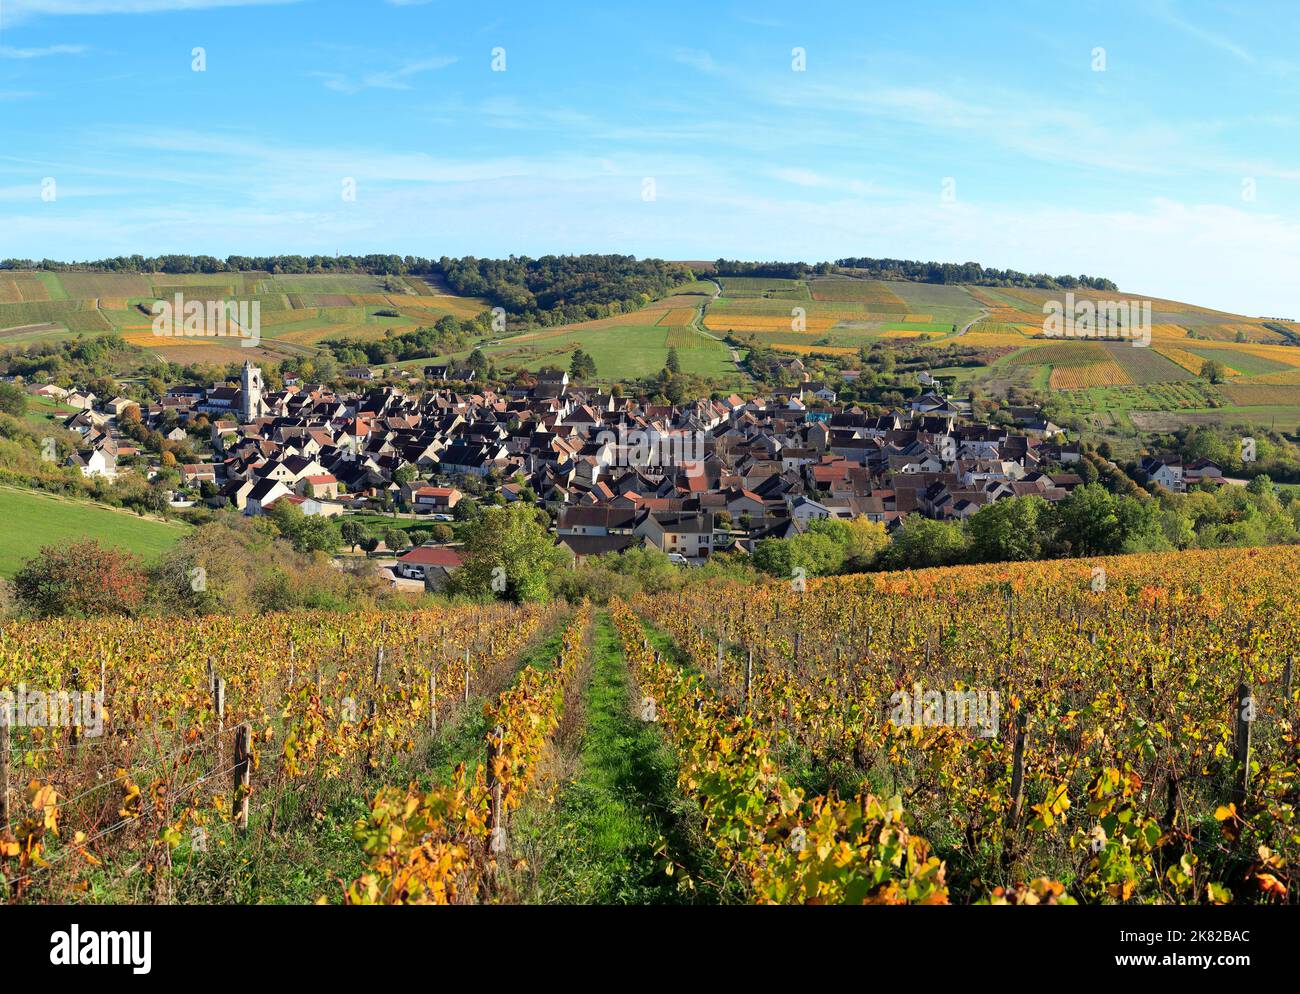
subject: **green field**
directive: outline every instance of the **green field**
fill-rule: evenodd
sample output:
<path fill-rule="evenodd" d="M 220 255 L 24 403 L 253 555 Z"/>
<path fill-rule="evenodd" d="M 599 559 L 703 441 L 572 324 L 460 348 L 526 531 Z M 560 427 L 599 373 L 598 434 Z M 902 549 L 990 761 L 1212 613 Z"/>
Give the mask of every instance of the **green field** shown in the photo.
<path fill-rule="evenodd" d="M 63 404 L 51 398 L 29 394 L 27 400 L 26 420 L 32 424 L 44 428 L 52 426 L 61 428 L 61 421 L 71 414 L 76 413 L 76 409 Z"/>
<path fill-rule="evenodd" d="M 133 553 L 147 562 L 169 548 L 189 529 L 188 525 L 140 517 L 133 513 L 89 502 L 53 496 L 39 492 L 0 486 L 0 521 L 4 522 L 5 538 L 0 544 L 0 576 L 10 578 L 26 560 L 37 554 L 40 548 L 49 545 L 62 547 L 87 538 L 97 539 L 102 545 L 117 547 Z"/>
<path fill-rule="evenodd" d="M 667 359 L 670 335 L 684 373 L 723 379 L 737 377 L 727 346 L 697 333 L 685 334 L 689 329 L 631 325 L 595 328 L 581 327 L 514 345 L 509 338 L 484 347 L 484 352 L 500 366 L 520 366 L 533 371 L 551 364 L 566 369 L 573 352 L 580 347 L 595 360 L 598 382 L 633 379 L 653 374 L 664 368 Z"/>

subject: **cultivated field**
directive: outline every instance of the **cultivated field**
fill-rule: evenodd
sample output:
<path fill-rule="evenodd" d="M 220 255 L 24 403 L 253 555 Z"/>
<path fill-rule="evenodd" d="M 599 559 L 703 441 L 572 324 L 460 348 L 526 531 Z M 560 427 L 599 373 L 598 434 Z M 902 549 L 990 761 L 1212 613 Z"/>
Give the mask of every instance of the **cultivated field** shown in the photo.
<path fill-rule="evenodd" d="M 415 612 L 301 613 L 240 617 L 62 620 L 6 626 L 0 636 L 0 682 L 97 688 L 105 694 L 102 735 L 19 728 L 12 752 L 27 787 L 0 855 L 13 902 L 287 903 L 1294 904 L 1295 726 L 1300 707 L 1291 661 L 1300 647 L 1296 548 L 1264 548 L 959 568 L 757 585 L 720 581 L 595 608 L 456 605 Z"/>
<path fill-rule="evenodd" d="M 705 296 L 680 292 L 635 311 L 601 319 L 522 333 L 484 345 L 484 352 L 498 364 L 536 370 L 548 365 L 566 368 L 574 351 L 581 349 L 593 358 L 596 366 L 595 383 L 609 383 L 654 375 L 666 366 L 669 347 L 676 350 L 682 372 L 727 381 L 738 381 L 740 376 L 725 344 L 696 328 Z"/>
<path fill-rule="evenodd" d="M 224 363 L 249 359 L 271 361 L 312 350 L 322 339 L 343 337 L 377 341 L 390 329 L 399 332 L 432 325 L 444 314 L 468 320 L 488 308 L 483 300 L 456 296 L 417 277 L 380 277 L 365 275 L 274 275 L 263 272 L 200 274 L 156 274 L 9 272 L 0 273 L 0 345 L 25 345 L 77 334 L 119 333 L 132 344 L 152 350 L 165 359 L 181 362 Z M 215 339 L 186 341 L 153 336 L 151 308 L 156 299 L 172 301 L 177 293 L 189 301 L 257 301 L 261 309 L 263 345 L 249 350 Z"/>

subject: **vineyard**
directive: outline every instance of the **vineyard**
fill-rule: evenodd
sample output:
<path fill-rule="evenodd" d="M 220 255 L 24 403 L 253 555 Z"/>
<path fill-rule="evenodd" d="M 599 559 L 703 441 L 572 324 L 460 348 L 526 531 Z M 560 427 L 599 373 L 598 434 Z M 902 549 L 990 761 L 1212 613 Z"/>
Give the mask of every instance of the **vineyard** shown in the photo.
<path fill-rule="evenodd" d="M 11 625 L 0 631 L 0 688 L 60 688 L 65 700 L 75 693 L 102 694 L 102 712 L 92 726 L 85 713 L 40 692 L 14 711 L 12 726 L 0 739 L 6 787 L 21 783 L 0 805 L 0 868 L 11 900 L 66 900 L 79 893 L 110 901 L 166 900 L 214 852 L 250 832 L 262 843 L 294 819 L 317 816 L 333 785 L 354 792 L 376 776 L 406 772 L 411 756 L 442 723 L 464 720 L 466 703 L 503 683 L 523 649 L 560 620 L 553 609 L 489 607 L 398 615 L 364 614 L 337 616 L 307 612 L 238 619 L 222 617 L 180 622 L 102 620 Z M 60 707 L 67 712 L 61 724 L 44 718 Z"/>
<path fill-rule="evenodd" d="M 0 687 L 103 691 L 102 728 L 77 719 L 55 728 L 20 708 L 5 737 L 0 893 L 7 901 L 184 902 L 229 899 L 220 880 L 237 876 L 257 899 L 362 904 L 466 904 L 540 900 L 536 880 L 562 880 L 561 899 L 714 903 L 1295 903 L 1300 700 L 1292 672 L 1300 634 L 1294 583 L 1300 550 L 1269 548 L 945 569 L 751 585 L 721 580 L 598 608 L 463 606 L 407 613 L 293 614 L 167 622 L 145 619 L 13 624 L 0 631 Z M 260 862 L 294 832 L 313 840 L 302 859 L 326 858 L 330 809 L 344 800 L 343 857 L 326 872 L 304 867 L 311 889 L 285 892 Z M 592 710 L 593 666 L 606 688 Z"/>
<path fill-rule="evenodd" d="M 1288 578 L 1300 563 L 1296 550 L 1278 549 L 940 570 L 765 587 L 761 592 L 720 589 L 637 603 L 632 608 L 670 634 L 686 655 L 681 669 L 645 649 L 632 611 L 619 614 L 630 652 L 683 755 L 682 787 L 698 795 L 718 846 L 745 871 L 759 901 L 1293 903 L 1297 896 L 1292 868 L 1300 851 L 1295 815 L 1300 755 L 1292 661 L 1297 647 L 1296 596 Z M 998 695 L 999 705 L 972 724 L 953 712 L 953 699 L 978 692 Z"/>

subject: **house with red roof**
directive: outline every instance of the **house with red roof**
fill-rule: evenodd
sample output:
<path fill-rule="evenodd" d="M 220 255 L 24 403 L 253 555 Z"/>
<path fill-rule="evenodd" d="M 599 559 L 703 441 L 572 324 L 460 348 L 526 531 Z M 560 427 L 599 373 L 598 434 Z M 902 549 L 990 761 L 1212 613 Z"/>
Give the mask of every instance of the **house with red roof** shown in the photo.
<path fill-rule="evenodd" d="M 421 546 L 410 550 L 398 559 L 394 571 L 395 575 L 408 579 L 423 580 L 427 589 L 435 590 L 440 589 L 452 572 L 461 566 L 463 559 L 459 552 L 450 548 L 438 546 Z"/>

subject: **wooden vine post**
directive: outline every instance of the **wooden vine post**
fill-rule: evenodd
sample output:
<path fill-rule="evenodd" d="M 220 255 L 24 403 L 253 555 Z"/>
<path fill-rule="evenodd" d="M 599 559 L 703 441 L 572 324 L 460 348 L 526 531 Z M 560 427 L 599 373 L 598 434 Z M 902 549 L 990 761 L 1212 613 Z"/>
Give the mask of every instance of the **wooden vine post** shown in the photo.
<path fill-rule="evenodd" d="M 214 734 L 214 770 L 224 770 L 224 737 L 225 683 L 224 679 L 217 676 L 214 669 L 212 680 L 212 703 L 215 727 Z"/>
<path fill-rule="evenodd" d="M 1244 680 L 1238 687 L 1237 698 L 1237 709 L 1235 719 L 1235 777 L 1232 799 L 1234 804 L 1241 806 L 1249 793 L 1250 769 L 1252 742 L 1252 729 L 1254 718 L 1254 705 L 1251 684 Z"/>
<path fill-rule="evenodd" d="M 504 744 L 504 728 L 498 724 L 487 741 L 486 778 L 489 796 L 489 835 L 488 840 L 489 850 L 493 855 L 505 851 L 504 813 L 502 801 L 503 787 L 496 773 L 496 761 L 502 752 Z"/>
<path fill-rule="evenodd" d="M 1014 743 L 1012 780 L 1011 785 L 1011 804 L 1008 814 L 1003 851 L 1003 866 L 1009 866 L 1013 858 L 1012 840 L 1017 832 L 1021 817 L 1024 799 L 1025 756 L 1027 736 L 1027 714 L 1022 705 L 1017 715 Z"/>
<path fill-rule="evenodd" d="M 79 743 L 79 735 L 80 729 L 74 716 L 73 720 L 70 724 L 69 729 L 69 742 L 72 759 L 75 761 Z M 81 684 L 79 667 L 74 666 L 71 671 L 71 677 L 73 690 L 80 692 L 82 688 Z"/>
<path fill-rule="evenodd" d="M 431 734 L 437 732 L 437 680 L 436 669 L 431 669 L 428 681 L 428 685 L 430 716 L 430 730 Z"/>
<path fill-rule="evenodd" d="M 384 650 L 381 645 L 376 651 L 376 657 L 373 672 L 372 692 L 367 704 L 367 730 L 368 742 L 363 773 L 367 772 L 372 768 L 375 733 L 374 727 L 377 716 L 377 700 L 383 675 L 384 655 Z"/>
<path fill-rule="evenodd" d="M 754 651 L 751 647 L 748 651 L 745 674 L 744 687 L 744 697 L 746 708 L 750 707 L 752 692 L 753 666 L 754 660 Z"/>
<path fill-rule="evenodd" d="M 251 778 L 252 730 L 248 723 L 242 723 L 235 729 L 234 753 L 232 817 L 238 830 L 246 831 L 248 827 L 250 786 Z"/>
<path fill-rule="evenodd" d="M 9 772 L 11 745 L 9 720 L 10 714 L 8 706 L 0 705 L 0 827 L 7 828 L 10 821 L 9 792 Z"/>

